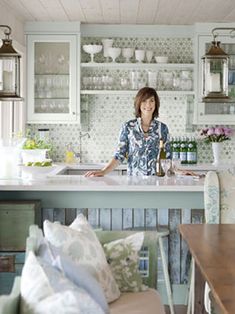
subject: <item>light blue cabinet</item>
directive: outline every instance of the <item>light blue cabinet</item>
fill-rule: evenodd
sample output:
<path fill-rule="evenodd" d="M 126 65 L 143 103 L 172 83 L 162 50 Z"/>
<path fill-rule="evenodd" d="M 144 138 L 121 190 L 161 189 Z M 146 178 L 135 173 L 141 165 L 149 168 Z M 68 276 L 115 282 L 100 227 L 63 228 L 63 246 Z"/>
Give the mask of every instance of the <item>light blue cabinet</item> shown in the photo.
<path fill-rule="evenodd" d="M 75 122 L 80 122 L 80 39 L 79 24 L 75 23 L 31 23 L 26 25 L 27 51 L 27 123 L 52 123 Z"/>

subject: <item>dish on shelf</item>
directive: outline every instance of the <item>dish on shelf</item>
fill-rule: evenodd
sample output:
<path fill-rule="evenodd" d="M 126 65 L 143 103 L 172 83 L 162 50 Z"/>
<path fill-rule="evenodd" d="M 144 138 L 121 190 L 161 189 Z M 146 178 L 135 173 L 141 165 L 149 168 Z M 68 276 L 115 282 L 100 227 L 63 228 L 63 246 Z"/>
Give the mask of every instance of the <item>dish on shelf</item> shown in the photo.
<path fill-rule="evenodd" d="M 130 62 L 130 58 L 133 56 L 134 52 L 134 48 L 122 48 L 122 55 L 125 59 L 125 62 L 128 63 Z"/>
<path fill-rule="evenodd" d="M 121 48 L 109 47 L 108 49 L 108 53 L 111 58 L 112 58 L 112 62 L 115 62 L 116 58 L 120 56 L 121 52 Z"/>
<path fill-rule="evenodd" d="M 135 59 L 138 60 L 136 61 L 140 63 L 143 62 L 143 61 L 145 57 L 145 50 L 135 50 Z"/>
<path fill-rule="evenodd" d="M 34 179 L 45 177 L 50 173 L 57 168 L 57 165 L 53 164 L 50 166 L 28 166 L 24 164 L 20 164 L 19 167 L 21 170 L 22 179 L 23 178 L 36 178 Z"/>
<path fill-rule="evenodd" d="M 168 57 L 166 56 L 155 56 L 155 61 L 158 63 L 168 63 Z"/>
<path fill-rule="evenodd" d="M 90 54 L 91 58 L 91 61 L 89 62 L 94 62 L 94 54 L 101 52 L 101 51 L 103 47 L 102 45 L 98 45 L 88 44 L 89 45 L 84 45 L 82 46 L 84 51 L 89 54 Z"/>

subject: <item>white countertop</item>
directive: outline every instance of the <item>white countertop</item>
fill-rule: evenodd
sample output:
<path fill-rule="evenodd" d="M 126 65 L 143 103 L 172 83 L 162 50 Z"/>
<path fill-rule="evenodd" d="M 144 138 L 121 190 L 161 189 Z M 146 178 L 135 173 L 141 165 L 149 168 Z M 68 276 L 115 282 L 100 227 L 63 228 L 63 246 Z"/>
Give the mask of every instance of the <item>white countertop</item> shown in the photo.
<path fill-rule="evenodd" d="M 62 178 L 49 178 L 30 180 L 17 179 L 5 180 L 0 180 L 0 191 L 121 191 L 125 192 L 134 191 L 147 191 L 151 192 L 155 191 L 176 192 L 203 192 L 204 179 L 195 180 L 193 177 L 179 177 L 175 176 L 168 178 L 159 178 L 155 176 L 141 177 L 116 176 L 94 177 L 75 176 L 71 177 Z"/>
<path fill-rule="evenodd" d="M 0 191 L 121 191 L 125 192 L 134 191 L 151 191 L 179 192 L 203 192 L 204 186 L 204 179 L 196 179 L 190 176 L 174 176 L 167 178 L 161 178 L 154 176 L 139 177 L 135 176 L 129 177 L 125 175 L 108 175 L 104 177 L 91 177 L 87 178 L 82 175 L 57 175 L 57 173 L 66 168 L 85 170 L 92 169 L 100 169 L 105 165 L 100 163 L 92 164 L 93 163 L 75 164 L 58 163 L 56 168 L 49 175 L 39 176 L 29 179 L 30 178 L 25 179 L 21 178 L 17 179 L 7 179 L 9 180 L 0 179 Z M 212 164 L 198 164 L 196 165 L 181 165 L 179 169 L 186 169 L 194 171 L 200 171 L 217 170 Z M 126 170 L 126 164 L 118 166 L 117 170 Z"/>
<path fill-rule="evenodd" d="M 83 163 L 71 164 L 61 163 L 57 163 L 58 165 L 63 166 L 71 167 L 77 169 L 82 169 L 80 170 L 86 169 L 84 170 L 91 169 L 101 169 L 107 164 L 105 163 Z M 198 163 L 200 164 L 190 165 L 180 165 L 179 169 L 185 170 L 189 169 L 193 171 L 203 171 L 216 170 L 216 167 L 209 163 Z M 127 168 L 127 164 L 121 164 L 113 171 L 118 170 L 126 170 Z"/>

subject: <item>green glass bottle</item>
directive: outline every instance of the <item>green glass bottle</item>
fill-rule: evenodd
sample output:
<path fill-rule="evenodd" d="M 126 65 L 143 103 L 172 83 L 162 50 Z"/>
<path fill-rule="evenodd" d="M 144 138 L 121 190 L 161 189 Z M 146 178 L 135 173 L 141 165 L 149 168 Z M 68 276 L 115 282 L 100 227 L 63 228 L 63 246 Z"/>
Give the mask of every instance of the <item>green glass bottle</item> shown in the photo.
<path fill-rule="evenodd" d="M 162 167 L 162 160 L 166 159 L 166 153 L 164 148 L 164 144 L 162 139 L 160 139 L 159 144 L 159 150 L 156 162 L 156 175 L 160 177 L 166 176 L 165 175 L 165 173 Z"/>
<path fill-rule="evenodd" d="M 176 138 L 173 138 L 172 145 L 172 160 L 178 160 L 180 157 L 180 141 L 178 137 L 174 137 Z"/>
<path fill-rule="evenodd" d="M 187 141 L 186 137 L 183 137 L 181 141 L 180 148 L 180 156 L 181 164 L 187 164 Z"/>
<path fill-rule="evenodd" d="M 187 147 L 187 163 L 190 164 L 196 164 L 197 162 L 197 143 L 194 137 L 191 137 L 189 140 Z"/>

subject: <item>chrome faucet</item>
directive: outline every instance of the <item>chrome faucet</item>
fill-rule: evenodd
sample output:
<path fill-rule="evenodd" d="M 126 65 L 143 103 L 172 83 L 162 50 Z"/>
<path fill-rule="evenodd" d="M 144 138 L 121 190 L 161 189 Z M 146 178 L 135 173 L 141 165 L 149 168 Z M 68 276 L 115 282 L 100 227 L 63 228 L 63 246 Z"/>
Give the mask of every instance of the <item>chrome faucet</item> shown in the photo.
<path fill-rule="evenodd" d="M 84 134 L 81 130 L 79 133 L 80 145 L 80 151 L 79 155 L 80 159 L 80 162 L 82 162 L 82 143 L 81 139 L 86 136 L 89 138 L 90 138 L 90 133 L 88 132 L 84 132 Z"/>

